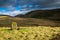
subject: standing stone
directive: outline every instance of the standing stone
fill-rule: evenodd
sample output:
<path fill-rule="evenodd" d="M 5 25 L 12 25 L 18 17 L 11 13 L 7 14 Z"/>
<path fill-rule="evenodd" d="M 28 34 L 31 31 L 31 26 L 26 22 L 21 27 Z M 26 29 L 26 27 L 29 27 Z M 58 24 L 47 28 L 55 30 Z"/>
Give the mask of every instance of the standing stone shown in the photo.
<path fill-rule="evenodd" d="M 15 30 L 17 29 L 17 23 L 16 22 L 12 22 L 12 28 L 10 29 Z"/>

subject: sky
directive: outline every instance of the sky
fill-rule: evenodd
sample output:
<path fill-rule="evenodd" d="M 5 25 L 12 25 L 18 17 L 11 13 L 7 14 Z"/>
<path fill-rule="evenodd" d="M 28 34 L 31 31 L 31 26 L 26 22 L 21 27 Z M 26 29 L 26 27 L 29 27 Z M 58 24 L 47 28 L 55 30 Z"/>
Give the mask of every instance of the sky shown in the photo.
<path fill-rule="evenodd" d="M 30 11 L 35 10 L 42 10 L 53 9 L 60 8 L 60 0 L 0 0 L 0 15 L 7 15 L 14 16 L 20 14 L 24 14 Z"/>

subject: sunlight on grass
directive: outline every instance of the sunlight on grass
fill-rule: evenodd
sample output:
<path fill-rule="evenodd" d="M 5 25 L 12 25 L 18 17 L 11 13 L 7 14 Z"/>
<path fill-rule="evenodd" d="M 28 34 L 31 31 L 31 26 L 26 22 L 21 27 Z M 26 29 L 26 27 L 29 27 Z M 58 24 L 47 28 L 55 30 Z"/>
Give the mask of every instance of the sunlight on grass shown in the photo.
<path fill-rule="evenodd" d="M 60 27 L 47 27 L 43 26 L 39 26 L 37 27 L 20 27 L 19 30 L 10 30 L 10 28 L 0 28 L 0 40 L 50 40 L 53 36 L 53 34 L 57 34 L 60 33 Z"/>

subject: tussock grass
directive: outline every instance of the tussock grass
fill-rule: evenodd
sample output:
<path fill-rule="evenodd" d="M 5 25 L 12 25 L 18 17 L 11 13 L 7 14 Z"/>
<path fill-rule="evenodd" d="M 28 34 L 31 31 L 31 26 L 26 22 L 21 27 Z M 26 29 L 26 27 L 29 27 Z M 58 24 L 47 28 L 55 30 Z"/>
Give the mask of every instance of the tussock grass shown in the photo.
<path fill-rule="evenodd" d="M 56 34 L 60 33 L 60 27 L 49 27 L 43 26 L 39 26 L 37 27 L 20 27 L 19 30 L 10 30 L 10 28 L 8 27 L 4 28 L 6 27 L 1 28 L 3 27 L 0 28 L 0 40 L 51 40 L 54 34 Z"/>

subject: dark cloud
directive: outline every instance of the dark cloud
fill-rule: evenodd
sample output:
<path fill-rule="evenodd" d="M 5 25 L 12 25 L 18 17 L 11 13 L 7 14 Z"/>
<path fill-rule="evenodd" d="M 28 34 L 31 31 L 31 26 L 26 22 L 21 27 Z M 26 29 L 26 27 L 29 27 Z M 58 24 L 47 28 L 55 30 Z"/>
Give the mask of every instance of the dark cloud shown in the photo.
<path fill-rule="evenodd" d="M 39 4 L 43 5 L 46 5 L 52 3 L 56 2 L 54 1 L 56 0 L 33 0 L 32 3 L 38 4 L 41 5 Z"/>
<path fill-rule="evenodd" d="M 3 10 L 2 11 L 0 10 L 0 14 L 7 14 L 7 15 L 10 15 L 13 16 L 16 15 L 17 13 L 20 14 L 20 13 L 25 13 L 32 10 L 46 10 L 46 9 L 60 8 L 60 0 L 0 0 L 0 9 L 1 7 L 7 8 L 7 12 L 6 9 L 5 10 Z M 19 8 L 20 10 L 16 10 L 16 7 L 17 9 Z M 17 8 L 17 7 L 19 7 Z M 3 11 L 3 12 L 2 12 Z"/>
<path fill-rule="evenodd" d="M 19 5 L 20 6 L 30 4 L 34 5 L 38 5 L 42 8 L 55 7 L 60 7 L 59 4 L 60 6 L 60 0 L 0 0 L 0 7 L 4 7 L 13 6 Z"/>
<path fill-rule="evenodd" d="M 48 6 L 51 4 L 55 3 L 57 1 L 53 0 L 17 0 L 17 5 L 20 5 L 29 4 L 27 3 L 35 5 L 39 5 L 43 7 Z"/>
<path fill-rule="evenodd" d="M 0 7 L 6 7 L 4 6 L 14 5 L 15 3 L 15 1 L 13 0 L 14 1 L 10 0 L 0 0 Z"/>

